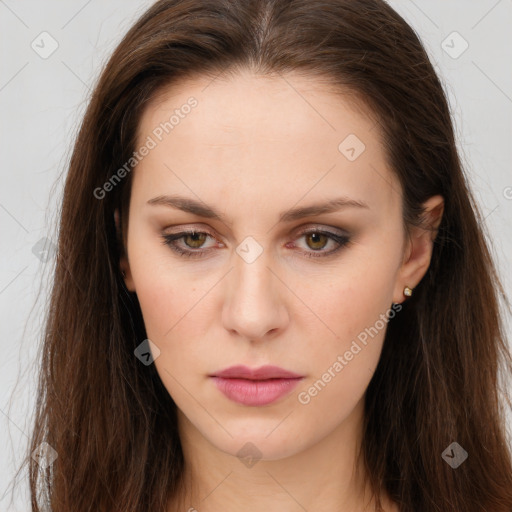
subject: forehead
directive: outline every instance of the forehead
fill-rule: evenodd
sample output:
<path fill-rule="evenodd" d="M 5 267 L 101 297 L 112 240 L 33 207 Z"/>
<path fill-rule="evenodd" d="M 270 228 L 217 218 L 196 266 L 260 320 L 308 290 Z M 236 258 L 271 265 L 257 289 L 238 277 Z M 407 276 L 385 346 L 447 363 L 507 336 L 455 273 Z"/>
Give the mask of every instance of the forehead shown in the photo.
<path fill-rule="evenodd" d="M 172 189 L 176 184 L 182 191 L 184 183 L 199 195 L 213 196 L 207 189 L 216 193 L 237 192 L 250 201 L 252 195 L 273 197 L 285 194 L 292 202 L 309 193 L 312 199 L 322 197 L 336 189 L 346 195 L 365 195 L 364 200 L 385 206 L 389 201 L 396 201 L 397 184 L 388 166 L 378 124 L 369 109 L 349 95 L 343 95 L 325 82 L 291 73 L 272 77 L 241 73 L 227 78 L 196 77 L 167 87 L 147 105 L 140 122 L 138 133 L 138 147 L 151 138 L 156 145 L 137 167 L 134 180 L 156 192 L 171 192 L 171 190 L 156 190 L 159 186 Z M 186 181 L 178 184 L 178 175 Z"/>
<path fill-rule="evenodd" d="M 182 125 L 179 130 L 177 125 L 172 129 L 174 136 L 181 132 L 180 142 L 198 142 L 193 138 L 200 136 L 204 145 L 219 143 L 252 145 L 256 142 L 274 144 L 300 137 L 314 144 L 320 139 L 325 139 L 326 144 L 333 143 L 337 150 L 337 141 L 348 129 L 362 138 L 378 138 L 380 134 L 378 130 L 370 137 L 365 132 L 372 132 L 376 125 L 376 118 L 363 102 L 356 100 L 354 94 L 338 92 L 324 80 L 297 74 L 267 76 L 255 75 L 245 71 L 229 77 L 212 77 L 200 76 L 179 82 L 162 89 L 148 104 L 143 114 L 139 128 L 139 137 L 147 134 L 171 117 L 174 111 L 180 117 L 172 122 Z M 192 96 L 198 104 L 192 109 L 185 108 L 187 103 Z M 184 122 L 188 117 L 193 120 Z M 184 116 L 181 110 L 187 110 Z"/>

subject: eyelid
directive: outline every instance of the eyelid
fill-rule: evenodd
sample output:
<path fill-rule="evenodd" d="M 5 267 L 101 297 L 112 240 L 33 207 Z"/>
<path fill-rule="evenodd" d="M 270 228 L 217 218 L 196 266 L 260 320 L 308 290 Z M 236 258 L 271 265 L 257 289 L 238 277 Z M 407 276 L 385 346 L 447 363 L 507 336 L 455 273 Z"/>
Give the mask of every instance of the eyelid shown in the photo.
<path fill-rule="evenodd" d="M 323 226 L 310 226 L 303 229 L 294 235 L 293 239 L 293 243 L 298 239 L 313 233 L 323 235 L 327 237 L 329 242 L 333 242 L 337 245 L 335 248 L 328 251 L 320 250 L 317 251 L 311 250 L 300 251 L 303 257 L 310 258 L 315 258 L 319 259 L 334 256 L 342 249 L 348 246 L 352 241 L 352 236 L 345 231 L 330 227 L 327 228 Z"/>
<path fill-rule="evenodd" d="M 168 239 L 172 237 L 176 237 L 178 239 L 186 235 L 193 234 L 205 234 L 217 241 L 217 242 L 222 243 L 216 235 L 211 232 L 208 228 L 198 227 L 199 228 L 194 227 L 190 228 L 186 227 L 188 228 L 183 228 L 176 231 L 168 233 L 164 232 L 161 237 Z"/>
<path fill-rule="evenodd" d="M 324 251 L 320 250 L 316 251 L 301 251 L 304 256 L 308 258 L 315 258 L 327 257 L 334 254 L 351 242 L 351 236 L 348 232 L 332 226 L 318 225 L 312 225 L 310 224 L 305 227 L 300 227 L 298 233 L 296 230 L 293 235 L 293 242 L 298 238 L 313 233 L 323 234 L 331 241 L 337 244 L 336 248 L 329 251 Z M 190 234 L 204 234 L 212 238 L 223 245 L 213 233 L 208 228 L 184 228 L 173 233 L 162 233 L 162 243 L 181 256 L 191 257 L 195 257 L 199 258 L 205 254 L 210 253 L 213 248 L 184 249 L 180 248 L 176 242 Z"/>
<path fill-rule="evenodd" d="M 323 224 L 307 224 L 305 227 L 301 226 L 295 230 L 293 232 L 292 236 L 297 237 L 314 231 L 323 232 L 327 231 L 327 234 L 333 231 L 335 235 L 349 237 L 350 235 L 347 231 L 337 227 Z M 175 234 L 204 233 L 219 241 L 219 238 L 206 227 L 200 226 L 197 227 L 193 226 L 179 229 L 179 231 L 172 232 L 164 234 L 171 236 Z"/>
<path fill-rule="evenodd" d="M 348 232 L 339 228 L 322 224 L 313 225 L 309 224 L 307 226 L 301 229 L 300 228 L 298 232 L 294 232 L 294 236 L 301 236 L 308 233 L 313 232 L 317 232 L 329 234 L 331 233 L 341 237 L 346 235 L 346 237 L 350 236 Z"/>

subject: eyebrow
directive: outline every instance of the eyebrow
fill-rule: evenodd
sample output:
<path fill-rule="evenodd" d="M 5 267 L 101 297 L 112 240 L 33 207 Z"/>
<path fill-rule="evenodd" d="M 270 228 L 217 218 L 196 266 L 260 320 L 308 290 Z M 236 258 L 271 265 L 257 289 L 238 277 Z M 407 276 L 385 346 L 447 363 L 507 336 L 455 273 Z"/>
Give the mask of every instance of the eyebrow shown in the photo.
<path fill-rule="evenodd" d="M 290 222 L 311 216 L 315 216 L 338 211 L 342 209 L 350 207 L 366 209 L 371 209 L 365 202 L 344 197 L 338 197 L 323 203 L 319 203 L 307 206 L 294 208 L 281 212 L 279 216 L 279 222 Z M 177 209 L 203 217 L 217 220 L 224 222 L 222 214 L 214 208 L 194 199 L 175 195 L 161 195 L 148 200 L 146 204 L 153 205 L 163 205 Z"/>

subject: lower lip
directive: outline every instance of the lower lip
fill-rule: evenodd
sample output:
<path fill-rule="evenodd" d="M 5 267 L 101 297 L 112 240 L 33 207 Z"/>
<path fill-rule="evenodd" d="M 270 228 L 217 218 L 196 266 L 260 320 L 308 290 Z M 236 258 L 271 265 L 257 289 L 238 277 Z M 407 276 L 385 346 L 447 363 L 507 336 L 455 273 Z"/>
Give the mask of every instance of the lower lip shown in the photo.
<path fill-rule="evenodd" d="M 244 405 L 253 406 L 261 406 L 269 404 L 288 394 L 294 388 L 302 378 L 285 378 L 262 380 L 253 380 L 232 378 L 211 377 L 218 388 L 225 396 L 233 401 Z"/>

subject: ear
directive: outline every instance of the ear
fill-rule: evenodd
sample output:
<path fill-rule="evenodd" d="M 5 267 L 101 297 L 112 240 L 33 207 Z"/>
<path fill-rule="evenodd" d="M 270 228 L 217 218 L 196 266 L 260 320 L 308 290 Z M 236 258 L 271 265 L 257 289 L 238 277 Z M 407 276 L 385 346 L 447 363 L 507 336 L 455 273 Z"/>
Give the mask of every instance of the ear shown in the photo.
<path fill-rule="evenodd" d="M 124 280 L 126 286 L 129 291 L 134 292 L 135 289 L 132 276 L 127 254 L 126 247 L 126 237 L 122 229 L 119 211 L 116 207 L 114 214 L 114 218 L 119 250 L 120 250 L 120 256 L 119 267 Z"/>
<path fill-rule="evenodd" d="M 408 239 L 405 245 L 404 256 L 401 266 L 398 273 L 394 291 L 393 302 L 400 303 L 404 301 L 404 289 L 406 286 L 412 289 L 419 283 L 425 274 L 430 264 L 434 243 L 442 217 L 444 209 L 444 200 L 442 196 L 438 195 L 432 197 L 422 205 L 424 212 L 422 216 L 422 226 L 414 226 L 410 228 Z"/>

